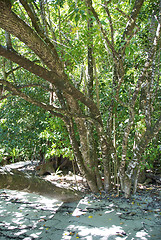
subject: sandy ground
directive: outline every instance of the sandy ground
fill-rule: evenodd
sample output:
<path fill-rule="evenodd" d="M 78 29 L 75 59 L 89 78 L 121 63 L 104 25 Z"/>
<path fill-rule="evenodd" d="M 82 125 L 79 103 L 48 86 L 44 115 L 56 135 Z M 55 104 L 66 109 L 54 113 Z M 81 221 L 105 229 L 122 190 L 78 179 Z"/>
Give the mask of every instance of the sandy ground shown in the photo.
<path fill-rule="evenodd" d="M 128 200 L 122 197 L 116 197 L 111 194 L 107 194 L 103 193 L 95 195 L 91 194 L 87 195 L 78 202 L 68 203 L 60 202 L 54 199 L 49 199 L 35 194 L 31 194 L 24 192 L 13 191 L 4 189 L 0 191 L 0 240 L 5 239 L 21 239 L 28 240 L 32 239 L 53 240 L 83 239 L 92 240 L 107 240 L 105 239 L 112 240 L 114 239 L 119 240 L 123 239 L 134 240 L 132 239 L 145 240 L 149 239 L 156 240 L 161 239 L 161 195 L 153 190 L 152 188 L 140 189 L 139 191 L 132 199 Z"/>

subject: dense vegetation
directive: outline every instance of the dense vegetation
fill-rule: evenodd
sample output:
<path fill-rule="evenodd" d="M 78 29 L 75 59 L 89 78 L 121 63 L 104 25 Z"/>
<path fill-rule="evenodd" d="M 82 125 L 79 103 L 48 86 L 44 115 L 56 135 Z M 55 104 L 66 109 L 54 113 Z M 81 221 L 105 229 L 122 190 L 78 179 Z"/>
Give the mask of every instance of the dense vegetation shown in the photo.
<path fill-rule="evenodd" d="M 80 171 L 86 178 L 89 186 L 92 191 L 96 192 L 102 189 L 107 190 L 119 184 L 126 197 L 135 192 L 139 173 L 145 167 L 152 168 L 154 161 L 160 157 L 160 143 L 159 132 L 161 124 L 160 105 L 160 41 L 161 1 L 139 0 L 111 1 L 97 0 L 39 0 L 35 1 L 29 0 L 10 1 L 0 0 L 0 7 L 0 52 L 1 58 L 0 87 L 1 91 L 0 104 L 0 162 L 10 156 L 12 161 L 16 159 L 39 159 L 43 156 L 46 160 L 54 156 L 62 155 L 71 159 L 75 158 Z"/>

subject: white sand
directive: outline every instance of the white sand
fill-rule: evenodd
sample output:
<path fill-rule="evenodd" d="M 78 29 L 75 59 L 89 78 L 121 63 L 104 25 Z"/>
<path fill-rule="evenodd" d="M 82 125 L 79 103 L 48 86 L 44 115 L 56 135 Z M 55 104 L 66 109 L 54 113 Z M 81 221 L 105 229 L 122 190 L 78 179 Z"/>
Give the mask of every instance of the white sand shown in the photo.
<path fill-rule="evenodd" d="M 106 199 L 101 200 L 96 197 L 87 196 L 78 202 L 70 203 L 65 203 L 55 200 L 48 199 L 39 195 L 22 192 L 7 190 L 0 190 L 0 240 L 5 239 L 21 239 L 28 240 L 32 239 L 53 240 L 83 239 L 92 240 L 115 240 L 113 239 L 119 240 L 123 239 L 134 240 L 136 239 L 141 240 L 157 240 L 161 239 L 161 217 L 160 204 L 157 200 L 154 204 L 154 198 L 145 195 L 137 196 L 131 200 L 127 200 L 123 198 L 114 198 L 110 197 Z"/>

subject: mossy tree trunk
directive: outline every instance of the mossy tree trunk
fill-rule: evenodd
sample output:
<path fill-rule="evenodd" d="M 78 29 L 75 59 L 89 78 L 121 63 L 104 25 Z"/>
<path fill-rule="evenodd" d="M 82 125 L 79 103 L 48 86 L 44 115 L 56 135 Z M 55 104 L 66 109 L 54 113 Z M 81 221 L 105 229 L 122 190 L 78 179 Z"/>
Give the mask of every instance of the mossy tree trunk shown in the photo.
<path fill-rule="evenodd" d="M 4 168 L 0 168 L 0 189 L 8 189 L 13 190 L 24 191 L 32 193 L 36 193 L 47 197 L 59 200 L 65 202 L 70 202 L 79 200 L 82 196 L 83 196 L 81 192 L 69 189 L 61 188 L 54 185 L 54 184 L 39 177 L 17 169 L 12 169 L 9 167 L 2 167 Z"/>

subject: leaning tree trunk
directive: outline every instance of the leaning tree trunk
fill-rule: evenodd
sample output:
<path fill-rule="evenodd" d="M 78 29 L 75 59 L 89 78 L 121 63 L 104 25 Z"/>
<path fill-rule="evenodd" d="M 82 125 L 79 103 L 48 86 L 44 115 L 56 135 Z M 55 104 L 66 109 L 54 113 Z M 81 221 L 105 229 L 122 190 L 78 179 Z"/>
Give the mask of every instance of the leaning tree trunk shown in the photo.
<path fill-rule="evenodd" d="M 105 134 L 103 127 L 103 125 L 99 124 L 97 127 L 97 131 L 99 138 L 100 145 L 102 156 L 103 165 L 104 173 L 104 189 L 105 191 L 109 191 L 111 188 L 111 170 L 110 165 L 111 159 L 111 155 L 113 151 L 113 146 L 111 138 Z"/>
<path fill-rule="evenodd" d="M 95 170 L 95 164 L 94 160 L 95 156 L 95 152 L 93 152 L 91 157 L 91 151 L 89 151 L 90 146 L 89 145 L 88 137 L 89 135 L 87 127 L 86 120 L 81 118 L 80 116 L 82 115 L 80 108 L 77 102 L 70 96 L 66 96 L 68 103 L 70 111 L 73 115 L 74 117 L 69 120 L 66 121 L 68 130 L 70 135 L 70 139 L 78 165 L 79 168 L 81 172 L 85 177 L 90 188 L 92 192 L 98 192 L 101 184 L 100 185 L 101 179 L 98 185 L 98 177 L 96 177 Z M 74 122 L 76 123 L 77 129 L 79 133 L 79 144 L 76 138 L 74 128 Z M 75 109 L 77 109 L 77 113 L 79 115 L 75 118 Z"/>
<path fill-rule="evenodd" d="M 155 124 L 153 128 L 146 130 L 145 134 L 142 136 L 140 140 L 135 149 L 134 153 L 133 158 L 130 162 L 126 168 L 126 169 L 124 172 L 124 176 L 122 180 L 122 189 L 125 194 L 125 197 L 128 198 L 131 194 L 136 192 L 137 182 L 139 174 L 140 167 L 142 156 L 149 142 L 157 135 L 161 128 L 161 115 L 160 117 Z"/>
<path fill-rule="evenodd" d="M 81 198 L 82 194 L 81 192 L 69 189 L 61 188 L 56 186 L 52 183 L 50 182 L 33 175 L 26 172 L 15 169 L 13 169 L 9 167 L 4 167 L 0 168 L 0 189 L 8 189 L 13 190 L 24 191 L 32 193 L 36 193 L 50 198 L 54 198 L 64 202 L 70 202 L 78 200 Z"/>

